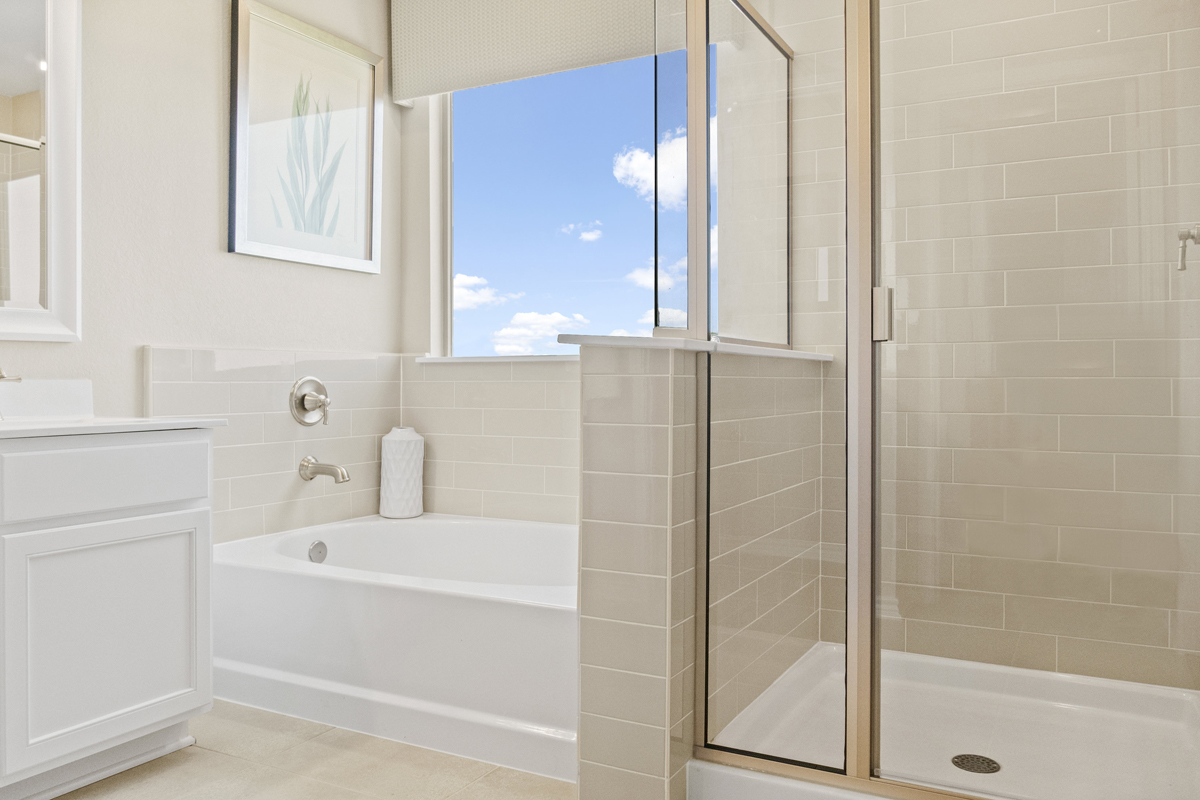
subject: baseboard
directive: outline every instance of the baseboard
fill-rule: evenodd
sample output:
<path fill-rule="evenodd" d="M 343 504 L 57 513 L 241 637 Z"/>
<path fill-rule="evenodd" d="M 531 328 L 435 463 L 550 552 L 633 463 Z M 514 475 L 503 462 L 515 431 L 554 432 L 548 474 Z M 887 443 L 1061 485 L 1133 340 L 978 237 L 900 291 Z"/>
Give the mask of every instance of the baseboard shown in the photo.
<path fill-rule="evenodd" d="M 187 732 L 187 722 L 182 722 L 131 741 L 26 779 L 0 789 L 0 800 L 50 800 L 124 771 L 192 745 L 195 741 Z"/>

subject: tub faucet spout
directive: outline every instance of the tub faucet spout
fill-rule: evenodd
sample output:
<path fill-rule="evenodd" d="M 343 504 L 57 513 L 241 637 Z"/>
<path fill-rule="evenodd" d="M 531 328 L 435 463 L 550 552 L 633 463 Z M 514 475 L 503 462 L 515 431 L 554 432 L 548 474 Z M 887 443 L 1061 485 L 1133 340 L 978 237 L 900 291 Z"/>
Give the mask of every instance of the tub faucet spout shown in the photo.
<path fill-rule="evenodd" d="M 311 456 L 306 456 L 299 464 L 299 473 L 301 478 L 306 481 L 310 481 L 319 475 L 326 475 L 334 478 L 336 485 L 347 482 L 351 479 L 345 468 L 341 466 L 321 463 Z"/>

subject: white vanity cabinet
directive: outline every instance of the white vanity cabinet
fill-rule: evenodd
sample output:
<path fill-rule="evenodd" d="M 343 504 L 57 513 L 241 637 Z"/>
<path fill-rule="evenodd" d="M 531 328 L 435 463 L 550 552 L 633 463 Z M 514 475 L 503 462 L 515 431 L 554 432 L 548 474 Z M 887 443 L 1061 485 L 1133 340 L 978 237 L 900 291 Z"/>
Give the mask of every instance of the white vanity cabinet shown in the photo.
<path fill-rule="evenodd" d="M 193 421 L 90 419 L 64 425 L 0 422 L 0 799 L 49 798 L 189 744 L 185 720 L 212 707 L 210 606 L 212 430 Z"/>

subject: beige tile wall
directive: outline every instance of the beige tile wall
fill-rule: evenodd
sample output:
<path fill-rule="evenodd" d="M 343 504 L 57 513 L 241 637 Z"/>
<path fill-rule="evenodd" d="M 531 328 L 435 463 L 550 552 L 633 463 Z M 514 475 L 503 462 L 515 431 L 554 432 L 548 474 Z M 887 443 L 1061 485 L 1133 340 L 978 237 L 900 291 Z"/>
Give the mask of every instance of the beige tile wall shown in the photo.
<path fill-rule="evenodd" d="M 579 361 L 499 361 L 492 363 L 419 363 L 415 357 L 404 356 L 403 420 L 426 437 L 426 508 L 445 513 L 577 524 L 578 520 L 580 420 L 579 416 L 580 368 Z"/>
<path fill-rule="evenodd" d="M 578 493 L 578 364 L 572 362 L 479 364 L 419 364 L 414 357 L 395 354 L 323 353 L 146 347 L 146 415 L 223 417 L 230 425 L 216 430 L 214 457 L 214 540 L 219 542 L 378 513 L 379 439 L 395 425 L 410 425 L 426 436 L 426 511 L 575 523 Z M 313 374 L 327 383 L 333 403 L 328 426 L 303 427 L 294 421 L 287 409 L 288 393 L 295 379 Z M 340 486 L 327 480 L 301 481 L 295 469 L 305 455 L 347 467 L 353 480 Z"/>
<path fill-rule="evenodd" d="M 1176 0 L 983 2 L 979 0 L 884 0 L 882 88 L 884 272 L 896 291 L 898 342 L 884 348 L 885 544 L 883 559 L 886 646 L 921 653 L 1200 689 L 1200 403 L 1196 403 L 1200 346 L 1200 248 L 1189 271 L 1175 271 L 1176 230 L 1200 222 L 1200 4 Z"/>
<path fill-rule="evenodd" d="M 684 767 L 692 749 L 694 718 L 696 357 L 695 352 L 586 346 L 581 349 L 582 383 L 580 645 L 581 651 L 580 800 L 684 800 L 686 787 Z"/>
<path fill-rule="evenodd" d="M 824 368 L 821 404 L 821 477 L 818 485 L 821 523 L 820 640 L 842 643 L 845 637 L 845 357 L 846 329 L 845 306 L 845 230 L 844 3 L 839 0 L 770 0 L 759 9 L 796 53 L 792 69 L 792 335 L 794 348 L 832 354 L 835 360 Z"/>
<path fill-rule="evenodd" d="M 713 738 L 819 640 L 819 590 L 821 537 L 822 417 L 823 362 L 714 353 L 710 363 L 709 586 L 709 700 L 708 737 Z"/>
<path fill-rule="evenodd" d="M 788 60 L 730 0 L 714 0 L 709 7 L 709 39 L 713 44 L 714 59 L 715 111 L 709 133 L 715 136 L 712 169 L 715 180 L 714 233 L 719 229 L 720 268 L 717 272 L 717 312 L 714 329 L 723 337 L 780 343 L 787 343 L 788 313 L 787 290 L 788 207 L 787 188 L 787 118 Z"/>

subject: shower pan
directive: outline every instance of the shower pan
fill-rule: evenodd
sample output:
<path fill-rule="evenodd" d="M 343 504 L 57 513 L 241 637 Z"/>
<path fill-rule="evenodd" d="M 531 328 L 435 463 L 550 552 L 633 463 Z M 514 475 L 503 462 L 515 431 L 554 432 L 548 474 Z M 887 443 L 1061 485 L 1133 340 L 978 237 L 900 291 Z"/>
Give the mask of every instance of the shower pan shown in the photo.
<path fill-rule="evenodd" d="M 760 520 L 794 511 L 763 502 L 769 466 L 744 432 L 768 422 L 730 386 L 747 382 L 738 365 L 713 355 L 708 381 L 707 511 L 697 608 L 708 616 L 697 646 L 697 758 L 895 798 L 973 797 L 1030 800 L 1173 800 L 1200 797 L 1200 261 L 1195 244 L 1200 198 L 1200 5 L 1172 0 L 1019 0 L 889 0 L 797 3 L 775 0 L 756 9 L 790 48 L 792 346 L 835 356 L 820 374 L 782 376 L 819 399 L 780 425 L 770 457 L 804 461 L 805 513 L 786 517 L 792 539 Z M 710 93 L 724 90 L 720 44 L 710 47 Z M 758 495 L 741 488 L 757 474 Z"/>

